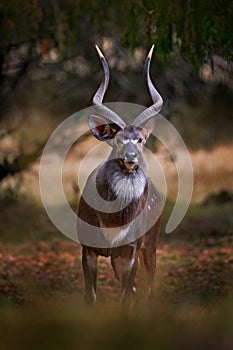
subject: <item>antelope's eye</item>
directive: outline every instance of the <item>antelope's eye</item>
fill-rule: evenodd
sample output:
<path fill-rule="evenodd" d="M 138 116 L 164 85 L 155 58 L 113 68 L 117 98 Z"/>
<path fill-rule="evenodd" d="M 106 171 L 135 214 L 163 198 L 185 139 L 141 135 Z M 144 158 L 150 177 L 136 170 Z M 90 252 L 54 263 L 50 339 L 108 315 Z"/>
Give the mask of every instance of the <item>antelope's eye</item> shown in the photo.
<path fill-rule="evenodd" d="M 142 144 L 143 142 L 143 138 L 139 138 L 138 141 L 139 144 Z"/>

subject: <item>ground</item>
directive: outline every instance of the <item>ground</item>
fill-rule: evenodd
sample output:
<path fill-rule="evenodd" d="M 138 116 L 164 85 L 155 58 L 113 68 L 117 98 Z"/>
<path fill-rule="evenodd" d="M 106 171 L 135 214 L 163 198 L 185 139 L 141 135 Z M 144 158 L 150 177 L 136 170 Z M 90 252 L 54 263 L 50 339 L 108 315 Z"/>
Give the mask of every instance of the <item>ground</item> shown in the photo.
<path fill-rule="evenodd" d="M 81 267 L 81 246 L 55 233 L 49 240 L 30 239 L 20 242 L 0 243 L 0 298 L 1 314 L 0 319 L 1 349 L 21 348 L 26 349 L 37 348 L 41 346 L 59 349 L 81 347 L 95 349 L 104 346 L 114 348 L 139 348 L 144 345 L 158 344 L 165 349 L 190 347 L 190 338 L 193 349 L 231 349 L 233 342 L 231 328 L 233 320 L 232 308 L 233 238 L 230 231 L 216 232 L 216 224 L 222 225 L 216 206 L 202 208 L 202 217 L 200 217 L 200 206 L 192 207 L 183 224 L 175 234 L 161 233 L 158 251 L 158 260 L 156 277 L 154 282 L 155 296 L 149 307 L 145 300 L 140 271 L 137 282 L 138 286 L 138 294 L 135 300 L 135 306 L 131 315 L 125 315 L 119 307 L 120 283 L 115 279 L 108 258 L 99 258 L 98 287 L 98 302 L 93 311 L 85 307 L 83 300 L 84 288 L 83 275 Z M 225 220 L 229 219 L 226 213 L 230 212 L 232 204 L 224 204 L 225 212 Z M 208 213 L 215 211 L 215 222 L 210 221 Z"/>

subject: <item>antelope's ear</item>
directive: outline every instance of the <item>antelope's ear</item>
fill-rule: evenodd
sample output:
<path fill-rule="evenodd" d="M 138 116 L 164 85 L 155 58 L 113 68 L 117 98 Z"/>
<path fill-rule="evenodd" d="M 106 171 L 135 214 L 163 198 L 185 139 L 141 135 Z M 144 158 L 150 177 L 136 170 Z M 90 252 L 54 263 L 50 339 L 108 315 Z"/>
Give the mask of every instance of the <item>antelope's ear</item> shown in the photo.
<path fill-rule="evenodd" d="M 148 121 L 147 122 L 143 127 L 144 130 L 145 128 L 147 135 L 148 138 L 150 134 L 151 134 L 155 127 L 155 123 L 154 118 L 150 118 L 152 119 L 148 119 L 150 120 Z"/>
<path fill-rule="evenodd" d="M 111 139 L 113 139 L 117 132 L 121 129 L 117 124 L 113 123 L 109 123 L 105 120 L 101 118 L 94 115 L 91 115 L 89 118 L 89 123 L 90 129 L 92 133 L 98 140 L 103 141 L 107 141 Z"/>

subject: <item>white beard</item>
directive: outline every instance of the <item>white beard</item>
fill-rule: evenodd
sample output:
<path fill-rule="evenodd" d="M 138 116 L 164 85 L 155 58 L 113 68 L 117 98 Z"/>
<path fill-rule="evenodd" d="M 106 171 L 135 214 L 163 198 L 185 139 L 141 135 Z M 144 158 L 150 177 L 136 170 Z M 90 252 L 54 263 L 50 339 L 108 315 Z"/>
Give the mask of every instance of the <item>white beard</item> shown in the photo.
<path fill-rule="evenodd" d="M 119 174 L 114 180 L 112 184 L 111 185 L 112 190 L 117 197 L 118 200 L 123 203 L 129 203 L 135 199 L 139 199 L 144 192 L 144 191 L 146 184 L 146 180 L 144 176 L 131 177 L 131 176 L 126 177 L 126 176 Z"/>

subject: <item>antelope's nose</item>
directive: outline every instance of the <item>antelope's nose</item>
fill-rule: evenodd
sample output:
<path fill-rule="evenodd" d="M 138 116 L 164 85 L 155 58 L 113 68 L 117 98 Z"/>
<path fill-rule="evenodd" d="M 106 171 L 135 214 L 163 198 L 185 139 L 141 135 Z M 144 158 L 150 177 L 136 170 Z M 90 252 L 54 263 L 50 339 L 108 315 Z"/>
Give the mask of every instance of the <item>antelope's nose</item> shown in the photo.
<path fill-rule="evenodd" d="M 135 152 L 129 151 L 131 152 L 127 152 L 125 153 L 124 162 L 128 162 L 137 163 L 138 161 L 137 154 Z"/>

